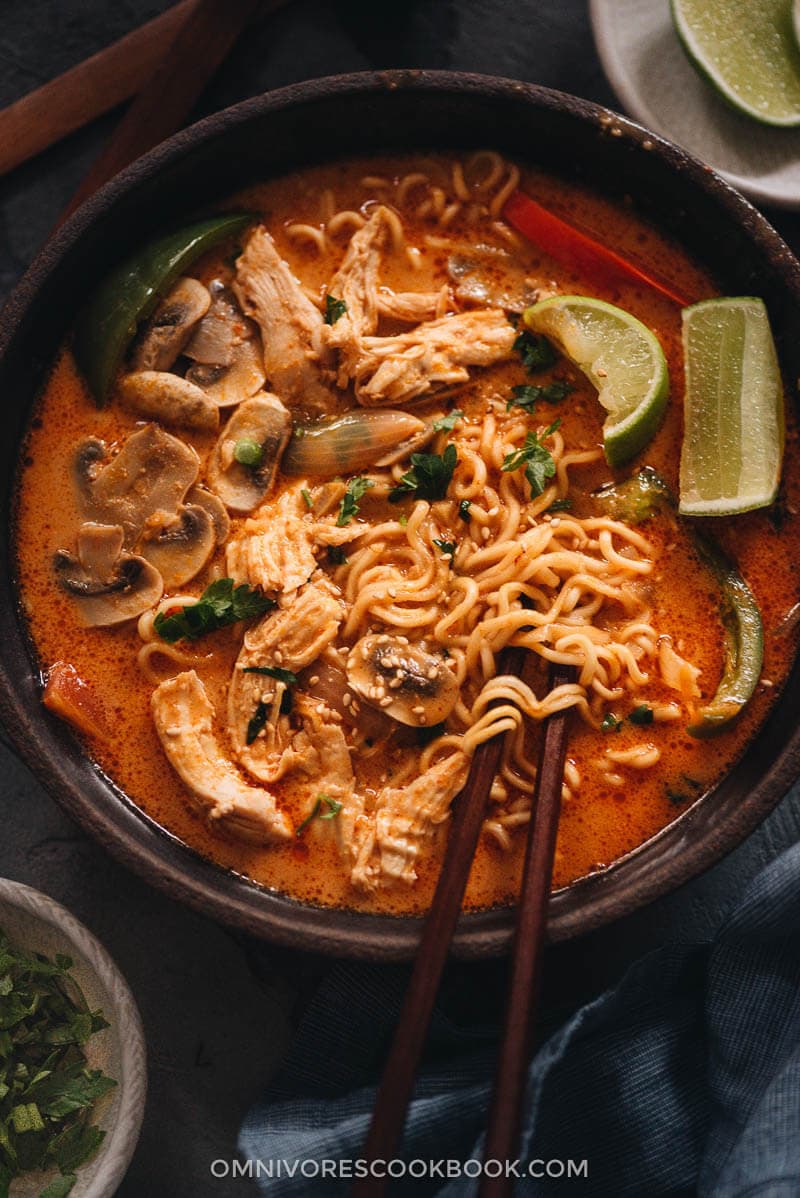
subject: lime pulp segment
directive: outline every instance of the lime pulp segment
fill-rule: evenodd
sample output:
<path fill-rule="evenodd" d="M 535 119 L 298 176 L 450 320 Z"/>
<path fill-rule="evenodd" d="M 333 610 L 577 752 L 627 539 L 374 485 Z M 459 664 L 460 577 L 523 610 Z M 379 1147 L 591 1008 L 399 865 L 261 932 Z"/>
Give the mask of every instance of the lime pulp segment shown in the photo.
<path fill-rule="evenodd" d="M 767 505 L 774 500 L 779 484 L 784 435 L 782 382 L 765 306 L 760 299 L 746 297 L 708 300 L 683 310 L 683 340 L 686 376 L 684 435 L 680 467 L 680 511 L 688 515 L 712 515 L 736 513 Z"/>
<path fill-rule="evenodd" d="M 793 0 L 671 0 L 674 23 L 685 49 L 697 68 L 729 103 L 757 120 L 771 125 L 792 126 L 800 124 L 800 52 L 793 24 Z"/>
<path fill-rule="evenodd" d="M 556 296 L 536 304 L 524 313 L 525 322 L 533 331 L 543 334 L 557 344 L 562 353 L 578 366 L 597 389 L 599 401 L 608 414 L 603 428 L 605 456 L 610 465 L 617 466 L 632 458 L 652 439 L 662 419 L 669 392 L 669 376 L 664 354 L 656 335 L 630 313 L 603 301 L 583 296 Z"/>

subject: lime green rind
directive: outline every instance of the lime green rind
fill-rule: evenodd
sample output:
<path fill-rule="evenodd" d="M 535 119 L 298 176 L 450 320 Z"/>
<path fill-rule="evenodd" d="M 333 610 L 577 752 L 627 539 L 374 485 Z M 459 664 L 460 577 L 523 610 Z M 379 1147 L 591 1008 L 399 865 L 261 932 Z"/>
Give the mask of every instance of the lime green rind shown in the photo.
<path fill-rule="evenodd" d="M 701 45 L 695 31 L 691 27 L 687 9 L 691 7 L 689 0 L 671 0 L 671 9 L 674 26 L 684 50 L 697 71 L 734 110 L 764 125 L 782 128 L 800 127 L 800 49 L 792 38 L 792 34 L 797 38 L 799 16 L 795 5 L 791 27 L 782 35 L 779 23 L 772 24 L 765 19 L 763 33 L 755 38 L 749 31 L 743 39 L 742 52 L 748 65 L 753 59 L 754 46 L 764 45 L 768 39 L 777 39 L 780 43 L 786 71 L 785 79 L 797 82 L 797 104 L 782 113 L 768 112 L 748 101 L 723 74 L 709 62 L 709 54 L 719 51 L 718 37 L 707 47 Z M 722 27 L 730 29 L 735 21 L 736 13 L 728 14 L 725 5 L 717 2 L 718 20 L 716 33 Z M 762 82 L 769 82 L 770 72 L 766 66 L 761 73 Z M 706 12 L 714 7 L 708 0 L 703 0 L 703 7 Z M 752 5 L 757 0 L 747 0 Z"/>
<path fill-rule="evenodd" d="M 669 396 L 669 375 L 665 357 L 657 337 L 638 319 L 622 309 L 593 297 L 569 295 L 551 297 L 534 305 L 523 314 L 528 327 L 554 341 L 562 353 L 574 363 L 597 389 L 599 402 L 608 413 L 604 426 L 604 450 L 607 462 L 613 467 L 621 466 L 639 453 L 652 439 L 661 423 Z"/>
<path fill-rule="evenodd" d="M 764 301 L 756 297 L 727 297 L 704 301 L 682 311 L 682 332 L 686 378 L 683 441 L 680 466 L 680 513 L 689 516 L 716 516 L 737 514 L 770 505 L 778 494 L 784 441 L 783 385 Z"/>
<path fill-rule="evenodd" d="M 759 609 L 752 593 L 736 567 L 713 540 L 695 532 L 694 541 L 698 553 L 714 574 L 721 587 L 722 595 L 721 615 L 725 632 L 725 659 L 722 678 L 713 699 L 696 711 L 692 724 L 687 727 L 687 732 L 697 739 L 708 739 L 726 730 L 738 717 L 752 696 L 759 680 L 763 661 L 763 625 Z"/>

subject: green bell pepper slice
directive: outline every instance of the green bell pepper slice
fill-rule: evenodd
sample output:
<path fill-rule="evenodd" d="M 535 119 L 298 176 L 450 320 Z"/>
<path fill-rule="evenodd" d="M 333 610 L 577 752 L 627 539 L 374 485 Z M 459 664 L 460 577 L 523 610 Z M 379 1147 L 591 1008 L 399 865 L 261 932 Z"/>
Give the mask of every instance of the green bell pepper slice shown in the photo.
<path fill-rule="evenodd" d="M 200 221 L 153 241 L 110 273 L 99 285 L 79 314 L 74 328 L 73 347 L 75 357 L 98 406 L 103 406 L 120 365 L 139 324 L 153 312 L 161 298 L 184 271 L 202 255 L 224 241 L 241 233 L 254 219 L 252 215 L 225 214 Z"/>
<path fill-rule="evenodd" d="M 696 711 L 693 723 L 687 727 L 687 732 L 695 738 L 708 739 L 727 729 L 740 714 L 751 697 L 759 680 L 763 659 L 763 628 L 761 616 L 755 598 L 736 567 L 715 541 L 695 531 L 694 544 L 701 558 L 714 574 L 721 588 L 721 614 L 725 635 L 725 659 L 722 677 L 716 693 L 710 702 Z"/>

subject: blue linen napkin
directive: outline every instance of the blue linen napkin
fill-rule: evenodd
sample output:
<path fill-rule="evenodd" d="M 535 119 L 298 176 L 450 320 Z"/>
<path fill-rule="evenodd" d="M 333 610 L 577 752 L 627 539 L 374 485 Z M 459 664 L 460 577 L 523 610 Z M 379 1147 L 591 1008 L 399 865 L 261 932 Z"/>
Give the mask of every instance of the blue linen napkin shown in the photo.
<path fill-rule="evenodd" d="M 531 1062 L 520 1157 L 540 1174 L 517 1182 L 518 1196 L 577 1194 L 640 1198 L 699 1194 L 703 1198 L 794 1198 L 800 1194 L 800 845 L 789 848 L 755 877 L 708 944 L 666 944 L 629 967 L 619 984 L 583 1006 L 546 1036 Z M 348 1193 L 350 1181 L 314 1174 L 314 1162 L 359 1158 L 374 1097 L 374 1085 L 395 1023 L 408 974 L 406 969 L 340 964 L 329 973 L 308 1009 L 281 1073 L 246 1118 L 238 1141 L 241 1154 L 251 1162 L 312 1162 L 305 1171 L 258 1181 L 269 1195 L 337 1196 Z M 496 1042 L 503 967 L 489 966 L 480 993 L 463 994 L 464 966 L 448 972 L 410 1112 L 402 1153 L 404 1160 L 479 1160 Z M 469 1177 L 405 1177 L 394 1182 L 389 1193 L 463 1198 L 476 1192 L 477 1182 Z"/>

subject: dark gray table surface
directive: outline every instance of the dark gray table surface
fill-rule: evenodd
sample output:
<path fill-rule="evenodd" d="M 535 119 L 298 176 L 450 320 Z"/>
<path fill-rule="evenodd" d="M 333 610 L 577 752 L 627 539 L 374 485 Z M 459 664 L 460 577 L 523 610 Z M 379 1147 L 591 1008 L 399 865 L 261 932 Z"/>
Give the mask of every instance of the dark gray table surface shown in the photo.
<path fill-rule="evenodd" d="M 61 900 L 102 939 L 126 975 L 140 1006 L 149 1045 L 150 1089 L 141 1142 L 120 1193 L 125 1198 L 221 1198 L 252 1193 L 250 1182 L 213 1180 L 208 1167 L 214 1158 L 232 1158 L 240 1115 L 277 1066 L 290 1038 L 293 1021 L 322 966 L 297 954 L 262 949 L 163 897 L 124 870 L 65 817 L 10 751 L 0 745 L 0 874 L 29 883 Z M 584 0 L 408 0 L 402 5 L 380 5 L 371 0 L 296 0 L 286 10 L 254 22 L 205 95 L 197 116 L 283 84 L 328 74 L 392 66 L 456 69 L 508 76 L 548 85 L 616 106 L 596 58 Z M 705 935 L 718 922 L 749 876 L 799 834 L 800 798 L 796 789 L 743 847 L 699 880 L 611 928 L 549 951 L 549 1010 L 563 1010 L 614 980 L 630 960 L 669 937 Z M 0 5 L 0 105 L 7 104 L 167 7 L 155 0 L 35 0 L 14 4 Z M 5 297 L 25 268 L 114 125 L 109 116 L 0 181 L 0 296 Z M 769 213 L 786 238 L 800 250 L 800 220 L 786 215 Z"/>

